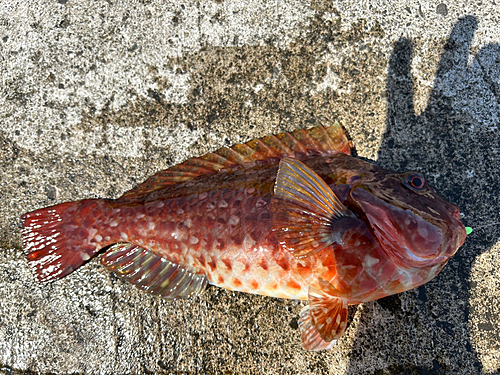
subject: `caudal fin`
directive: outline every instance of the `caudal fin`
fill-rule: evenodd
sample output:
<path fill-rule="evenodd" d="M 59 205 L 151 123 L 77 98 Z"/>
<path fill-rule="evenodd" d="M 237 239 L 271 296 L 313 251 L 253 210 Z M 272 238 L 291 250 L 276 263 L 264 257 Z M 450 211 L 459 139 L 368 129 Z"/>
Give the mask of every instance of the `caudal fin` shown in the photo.
<path fill-rule="evenodd" d="M 102 220 L 106 205 L 106 200 L 83 200 L 81 201 L 65 203 L 27 213 L 22 216 L 23 228 L 22 234 L 23 240 L 23 247 L 30 267 L 40 282 L 45 282 L 63 277 L 75 270 L 97 253 L 104 244 L 96 239 L 98 231 L 98 222 Z"/>

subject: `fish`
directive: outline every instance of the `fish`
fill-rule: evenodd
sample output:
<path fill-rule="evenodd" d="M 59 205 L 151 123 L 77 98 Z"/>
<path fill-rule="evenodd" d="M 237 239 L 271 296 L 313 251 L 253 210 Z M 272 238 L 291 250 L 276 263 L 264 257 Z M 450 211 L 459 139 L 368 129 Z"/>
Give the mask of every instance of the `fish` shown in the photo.
<path fill-rule="evenodd" d="M 231 290 L 282 298 L 309 301 L 298 317 L 302 347 L 314 351 L 330 349 L 342 336 L 348 324 L 348 306 L 375 300 L 415 288 L 434 278 L 465 241 L 466 231 L 459 218 L 459 208 L 440 197 L 419 171 L 391 172 L 352 155 L 352 144 L 339 122 L 327 127 L 320 126 L 272 135 L 196 157 L 155 174 L 117 199 L 88 199 L 64 203 L 27 213 L 22 216 L 23 247 L 29 266 L 40 283 L 62 279 L 94 257 L 99 256 L 102 266 L 143 291 L 168 299 L 185 298 L 201 294 L 209 284 Z"/>

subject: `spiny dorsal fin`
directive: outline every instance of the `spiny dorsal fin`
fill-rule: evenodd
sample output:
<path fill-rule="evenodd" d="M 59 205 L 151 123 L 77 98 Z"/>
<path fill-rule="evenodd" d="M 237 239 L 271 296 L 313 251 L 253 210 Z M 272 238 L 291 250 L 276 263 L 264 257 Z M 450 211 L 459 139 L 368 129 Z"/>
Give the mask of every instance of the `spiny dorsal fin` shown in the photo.
<path fill-rule="evenodd" d="M 320 280 L 320 285 L 324 284 L 328 284 L 320 289 L 310 286 L 308 296 L 309 306 L 305 307 L 300 313 L 299 326 L 301 333 L 303 347 L 308 350 L 323 350 L 331 348 L 343 334 L 347 326 L 348 304 L 346 299 L 336 297 L 331 294 L 331 286 L 325 280 Z"/>
<path fill-rule="evenodd" d="M 171 299 L 178 298 L 185 298 L 202 293 L 206 287 L 208 281 L 206 276 L 190 272 L 185 268 L 177 264 L 170 262 L 150 251 L 129 243 L 121 243 L 113 245 L 101 258 L 101 263 L 108 269 L 140 289 L 158 296 Z"/>
<path fill-rule="evenodd" d="M 230 171 L 245 167 L 250 167 L 260 164 L 275 162 L 284 157 L 293 157 L 299 159 L 315 154 L 323 156 L 328 156 L 338 153 L 350 154 L 351 146 L 340 124 L 336 123 L 329 127 L 319 126 L 308 130 L 298 129 L 292 132 L 286 132 L 250 141 L 244 144 L 237 144 L 229 148 L 224 147 L 201 157 L 195 157 L 158 173 L 150 177 L 143 183 L 123 194 L 122 198 L 138 198 L 154 191 L 200 176 L 214 174 L 224 170 Z"/>
<path fill-rule="evenodd" d="M 315 254 L 326 247 L 335 243 L 342 245 L 341 237 L 344 231 L 353 220 L 358 221 L 353 215 L 341 202 L 326 183 L 313 171 L 297 159 L 284 158 L 280 162 L 274 189 L 274 194 L 270 207 L 272 214 L 272 228 L 276 235 L 281 247 L 293 254 L 297 258 L 301 258 Z"/>

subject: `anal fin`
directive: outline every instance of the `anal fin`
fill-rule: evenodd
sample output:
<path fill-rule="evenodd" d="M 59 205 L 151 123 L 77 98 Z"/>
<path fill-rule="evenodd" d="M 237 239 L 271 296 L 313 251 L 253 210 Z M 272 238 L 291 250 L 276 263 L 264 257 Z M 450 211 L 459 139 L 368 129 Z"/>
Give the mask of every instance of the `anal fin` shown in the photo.
<path fill-rule="evenodd" d="M 176 298 L 186 298 L 195 295 L 201 294 L 208 283 L 207 276 L 194 273 L 189 271 L 184 267 L 178 264 L 170 262 L 151 251 L 129 243 L 120 243 L 114 245 L 105 253 L 101 257 L 101 264 L 108 269 L 127 281 L 133 284 L 140 289 L 163 298 L 175 299 Z"/>
<path fill-rule="evenodd" d="M 343 334 L 347 326 L 348 304 L 346 299 L 333 296 L 324 291 L 309 287 L 309 306 L 307 306 L 300 312 L 299 327 L 301 332 L 302 344 L 305 349 L 315 351 L 330 349 Z"/>

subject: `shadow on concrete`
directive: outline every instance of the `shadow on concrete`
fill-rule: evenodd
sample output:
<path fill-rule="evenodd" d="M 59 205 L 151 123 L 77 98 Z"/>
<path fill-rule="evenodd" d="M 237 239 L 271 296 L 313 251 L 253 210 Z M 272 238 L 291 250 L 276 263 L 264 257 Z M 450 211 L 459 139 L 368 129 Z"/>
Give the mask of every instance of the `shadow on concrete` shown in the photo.
<path fill-rule="evenodd" d="M 464 224 L 472 227 L 499 221 L 500 204 L 497 192 L 500 179 L 500 133 L 498 128 L 500 124 L 500 44 L 490 44 L 480 48 L 469 65 L 471 41 L 477 28 L 477 19 L 471 15 L 458 20 L 445 45 L 427 106 L 421 114 L 416 114 L 414 107 L 414 82 L 411 71 L 413 56 L 413 42 L 403 38 L 396 42 L 389 64 L 387 86 L 388 109 L 386 130 L 382 140 L 377 163 L 384 168 L 401 171 L 415 169 L 424 173 L 429 181 L 444 198 L 458 205 L 465 215 Z M 383 371 L 398 374 L 439 374 L 462 368 L 468 373 L 482 373 L 482 366 L 472 341 L 469 317 L 471 292 L 470 277 L 475 258 L 494 244 L 500 234 L 498 227 L 479 228 L 469 236 L 465 244 L 436 279 L 416 290 L 385 298 L 374 303 L 368 310 L 377 310 L 394 314 L 393 324 L 379 340 L 384 340 L 382 357 L 394 357 L 387 362 L 399 364 Z M 370 346 L 377 338 L 366 337 L 369 327 L 374 325 L 372 315 L 362 310 L 359 324 L 366 329 L 359 333 L 354 345 L 348 374 L 360 373 L 363 363 L 363 352 L 373 350 Z M 426 363 L 419 364 L 419 358 L 433 358 L 432 364 Z M 444 357 L 456 362 L 450 368 Z"/>

